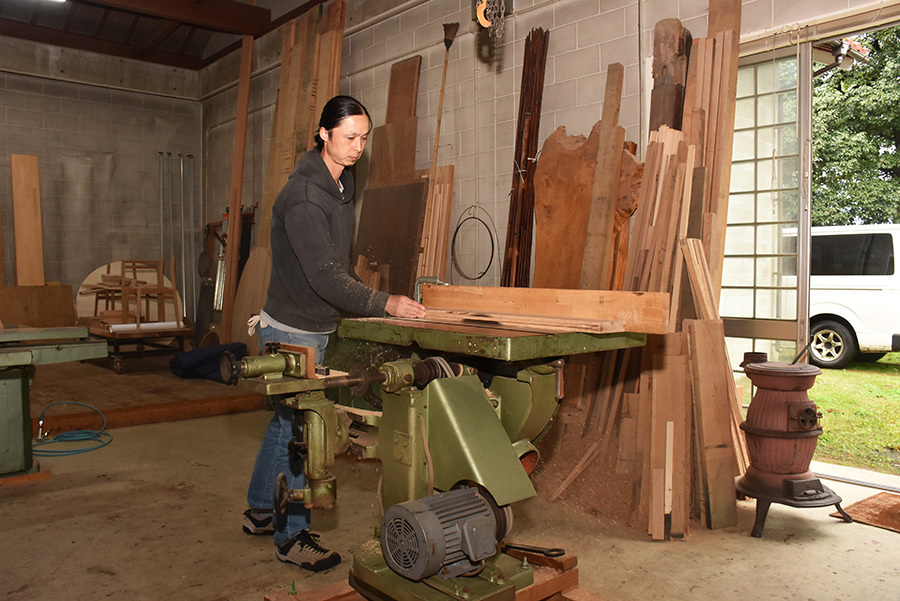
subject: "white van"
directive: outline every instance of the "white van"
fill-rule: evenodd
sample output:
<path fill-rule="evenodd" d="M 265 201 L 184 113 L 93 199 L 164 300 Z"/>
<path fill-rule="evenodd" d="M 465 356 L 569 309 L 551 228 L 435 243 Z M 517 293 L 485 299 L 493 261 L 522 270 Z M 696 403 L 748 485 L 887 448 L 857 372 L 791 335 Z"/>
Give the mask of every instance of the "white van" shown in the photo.
<path fill-rule="evenodd" d="M 841 368 L 853 360 L 877 360 L 887 352 L 900 350 L 900 276 L 894 260 L 900 253 L 900 225 L 860 225 L 860 226 L 812 227 L 810 277 L 810 363 L 823 368 Z"/>

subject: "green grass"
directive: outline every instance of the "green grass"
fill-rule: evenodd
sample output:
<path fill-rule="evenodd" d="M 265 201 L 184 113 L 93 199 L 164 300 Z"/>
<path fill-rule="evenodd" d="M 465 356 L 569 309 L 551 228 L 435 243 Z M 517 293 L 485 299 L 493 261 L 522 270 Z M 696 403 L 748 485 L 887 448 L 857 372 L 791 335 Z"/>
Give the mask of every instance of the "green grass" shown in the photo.
<path fill-rule="evenodd" d="M 822 415 L 823 434 L 818 439 L 815 460 L 900 475 L 900 352 L 894 352 L 873 363 L 861 362 L 853 363 L 843 370 L 824 370 L 809 393 Z"/>

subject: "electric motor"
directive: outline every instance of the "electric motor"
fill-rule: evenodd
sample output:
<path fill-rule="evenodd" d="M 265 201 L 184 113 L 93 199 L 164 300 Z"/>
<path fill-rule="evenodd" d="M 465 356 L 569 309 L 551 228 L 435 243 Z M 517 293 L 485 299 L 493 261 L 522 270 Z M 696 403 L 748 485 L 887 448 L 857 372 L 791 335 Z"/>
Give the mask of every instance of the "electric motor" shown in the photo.
<path fill-rule="evenodd" d="M 447 579 L 479 570 L 483 560 L 494 555 L 497 548 L 496 519 L 490 504 L 476 488 L 461 488 L 421 499 L 397 504 L 387 510 L 381 521 L 381 543 L 384 559 L 393 571 L 411 580 L 418 581 L 437 574 Z"/>

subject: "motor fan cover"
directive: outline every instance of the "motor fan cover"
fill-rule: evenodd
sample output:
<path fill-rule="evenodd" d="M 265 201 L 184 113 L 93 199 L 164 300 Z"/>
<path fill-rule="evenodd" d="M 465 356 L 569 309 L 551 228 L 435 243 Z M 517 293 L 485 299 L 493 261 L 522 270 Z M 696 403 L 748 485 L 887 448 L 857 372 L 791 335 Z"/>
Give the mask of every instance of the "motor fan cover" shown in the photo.
<path fill-rule="evenodd" d="M 386 511 L 381 523 L 381 543 L 384 559 L 393 571 L 411 580 L 418 581 L 437 574 L 449 578 L 466 574 L 479 568 L 483 560 L 495 554 L 497 546 L 495 517 L 490 505 L 475 488 L 462 488 L 392 506 Z"/>

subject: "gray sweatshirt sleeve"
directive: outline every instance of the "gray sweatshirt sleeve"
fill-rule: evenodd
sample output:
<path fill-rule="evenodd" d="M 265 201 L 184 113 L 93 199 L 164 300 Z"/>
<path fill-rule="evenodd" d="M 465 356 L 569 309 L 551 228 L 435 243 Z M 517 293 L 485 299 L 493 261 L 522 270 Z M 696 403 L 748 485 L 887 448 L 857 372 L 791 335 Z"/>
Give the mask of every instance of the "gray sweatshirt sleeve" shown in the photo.
<path fill-rule="evenodd" d="M 335 244 L 329 233 L 329 226 L 324 212 L 312 203 L 300 203 L 291 209 L 285 216 L 285 223 L 291 247 L 300 264 L 302 269 L 314 292 L 331 305 L 345 312 L 366 316 L 381 316 L 385 314 L 385 308 L 389 294 L 367 287 L 341 266 L 342 262 L 336 251 Z"/>

